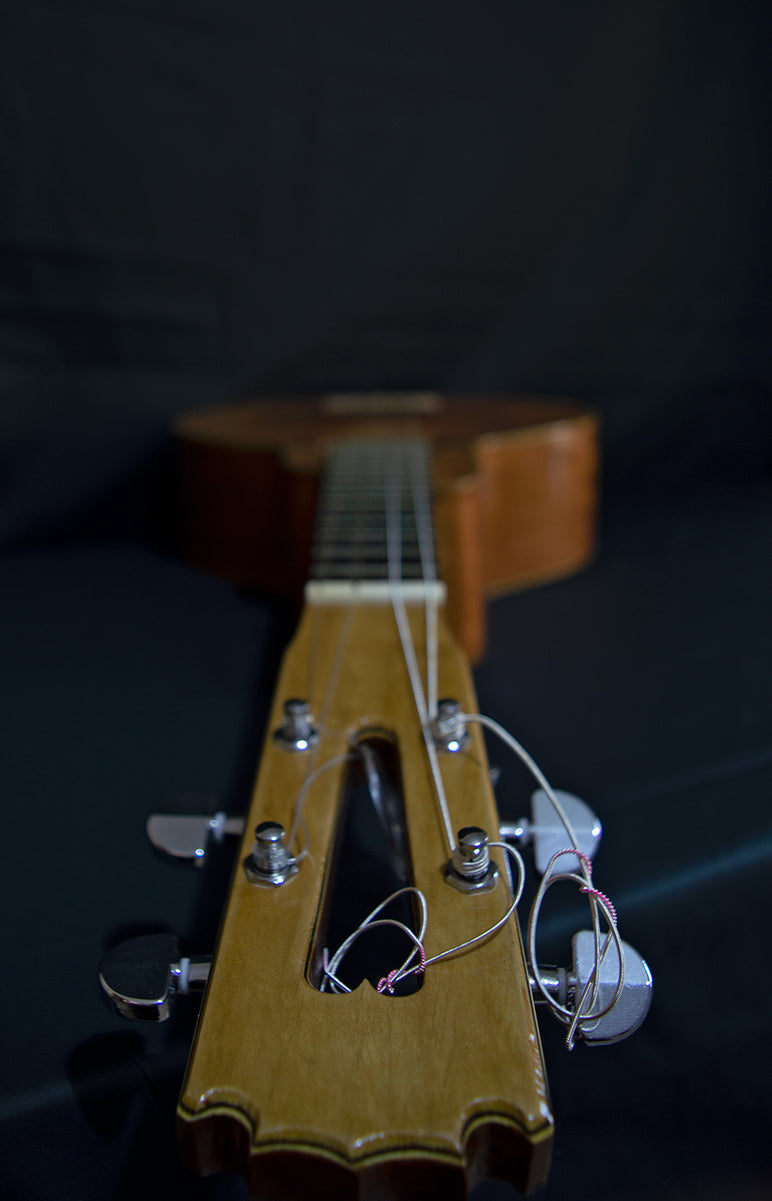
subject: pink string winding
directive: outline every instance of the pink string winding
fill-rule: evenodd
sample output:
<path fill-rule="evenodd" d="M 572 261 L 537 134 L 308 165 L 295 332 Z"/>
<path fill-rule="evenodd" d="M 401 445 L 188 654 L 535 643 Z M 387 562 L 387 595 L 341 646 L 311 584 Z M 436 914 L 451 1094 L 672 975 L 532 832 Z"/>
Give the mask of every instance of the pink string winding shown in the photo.
<path fill-rule="evenodd" d="M 615 926 L 618 920 L 615 907 L 606 894 L 586 883 L 581 889 L 582 893 L 594 897 L 604 903 L 612 917 Z M 591 882 L 593 866 L 592 862 L 588 856 L 577 848 L 567 848 L 553 855 L 553 861 L 565 854 L 571 854 L 577 857 L 583 864 Z"/>
<path fill-rule="evenodd" d="M 589 887 L 585 885 L 579 890 L 583 893 L 594 897 L 603 902 L 612 916 L 614 925 L 618 924 L 616 909 L 606 894 L 597 889 Z"/>
<path fill-rule="evenodd" d="M 397 976 L 403 978 L 411 974 L 424 974 L 426 963 L 426 955 L 423 947 L 420 943 L 416 946 L 420 957 L 420 963 L 402 974 L 402 968 L 393 969 L 387 976 L 381 978 L 377 986 L 376 991 L 381 995 L 384 991 L 393 995 L 394 991 L 394 983 Z"/>

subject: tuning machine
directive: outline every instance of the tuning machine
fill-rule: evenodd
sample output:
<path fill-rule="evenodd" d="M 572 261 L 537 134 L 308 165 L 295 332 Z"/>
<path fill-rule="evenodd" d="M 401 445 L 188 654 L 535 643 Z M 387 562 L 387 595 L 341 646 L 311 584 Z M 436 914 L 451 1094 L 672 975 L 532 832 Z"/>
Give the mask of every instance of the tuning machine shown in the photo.
<path fill-rule="evenodd" d="M 541 876 L 547 872 L 551 858 L 567 846 L 568 837 L 567 832 L 547 794 L 542 788 L 531 795 L 531 819 L 522 818 L 515 822 L 500 823 L 500 835 L 503 840 L 522 846 L 532 844 L 535 865 Z M 600 843 L 602 832 L 601 822 L 587 803 L 573 794 L 555 789 L 554 794 L 566 814 L 576 835 L 578 849 L 589 859 L 593 859 Z M 581 868 L 576 857 L 566 856 L 561 862 L 560 870 L 577 871 Z"/>
<path fill-rule="evenodd" d="M 177 937 L 170 934 L 157 934 L 132 938 L 116 946 L 105 956 L 99 971 L 99 982 L 110 1007 L 123 1018 L 159 1023 L 167 1019 L 175 996 L 202 992 L 206 988 L 211 962 L 210 956 L 179 957 Z M 625 978 L 621 996 L 612 1009 L 595 1020 L 585 1018 L 582 1023 L 582 1039 L 592 1045 L 608 1045 L 620 1041 L 635 1032 L 643 1022 L 650 1008 L 653 985 L 652 974 L 646 962 L 629 944 L 622 942 Z M 592 931 L 580 931 L 573 938 L 573 970 L 543 967 L 537 971 L 542 988 L 562 1004 L 582 997 L 591 980 L 595 962 L 595 939 Z M 596 1007 L 599 1012 L 612 1000 L 618 984 L 619 962 L 612 946 L 601 962 Z M 535 976 L 531 974 L 529 981 L 534 999 L 538 1004 L 544 997 Z"/>
<path fill-rule="evenodd" d="M 459 891 L 466 892 L 491 891 L 496 885 L 499 874 L 496 866 L 490 858 L 487 833 L 482 828 L 469 826 L 458 831 L 457 843 L 447 864 L 444 873 L 446 882 Z"/>
<path fill-rule="evenodd" d="M 653 979 L 649 965 L 629 943 L 619 940 L 623 964 L 612 940 L 597 962 L 597 984 L 592 1010 L 582 1018 L 579 1027 L 582 1040 L 592 1045 L 609 1045 L 627 1038 L 641 1026 L 651 1006 Z M 582 869 L 577 856 L 566 853 L 550 868 L 552 857 L 565 850 L 570 836 L 545 790 L 539 789 L 531 796 L 531 818 L 499 825 L 502 839 L 522 846 L 532 844 L 535 864 L 542 877 L 555 871 L 578 872 Z M 529 977 L 535 1003 L 547 1002 L 546 992 L 563 1006 L 580 1003 L 593 984 L 596 967 L 596 937 L 594 931 L 584 930 L 575 934 L 572 941 L 573 970 L 540 968 Z M 554 794 L 570 823 L 580 852 L 590 861 L 595 857 L 602 834 L 601 822 L 587 803 L 571 793 L 554 789 Z M 622 972 L 623 979 L 621 993 L 614 1003 Z M 600 1015 L 592 1019 L 593 1011 Z"/>
<path fill-rule="evenodd" d="M 244 819 L 240 817 L 231 817 L 220 811 L 210 816 L 206 815 L 166 813 L 153 814 L 148 817 L 146 824 L 147 835 L 154 847 L 169 857 L 190 862 L 195 866 L 201 866 L 205 859 L 209 842 L 222 843 L 226 836 L 240 836 L 244 828 Z"/>
<path fill-rule="evenodd" d="M 591 1045 L 610 1045 L 630 1037 L 641 1025 L 649 1012 L 653 991 L 653 977 L 648 964 L 632 946 L 620 939 L 624 963 L 624 981 L 620 996 L 607 1013 L 601 1012 L 612 1003 L 620 978 L 619 957 L 613 942 L 600 960 L 598 971 L 598 987 L 593 1008 L 600 1016 L 593 1020 L 591 1012 L 581 1020 L 581 1039 Z M 538 968 L 539 982 L 532 973 L 529 980 L 535 1003 L 546 1002 L 542 989 L 564 1005 L 571 1001 L 577 1005 L 591 987 L 596 959 L 596 944 L 594 931 L 582 930 L 573 936 L 573 970 L 570 974 L 563 968 Z"/>
<path fill-rule="evenodd" d="M 149 1022 L 161 1022 L 169 1017 L 173 996 L 204 991 L 208 977 L 211 957 L 179 957 L 177 936 L 165 933 L 135 937 L 122 942 L 107 953 L 100 966 L 99 981 L 104 995 L 112 1009 L 122 1017 Z"/>

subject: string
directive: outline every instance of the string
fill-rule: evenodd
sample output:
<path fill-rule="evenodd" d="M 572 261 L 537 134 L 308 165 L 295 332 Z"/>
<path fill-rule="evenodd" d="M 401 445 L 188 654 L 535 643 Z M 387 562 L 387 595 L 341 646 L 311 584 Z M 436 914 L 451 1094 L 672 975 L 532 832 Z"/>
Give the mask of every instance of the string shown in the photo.
<path fill-rule="evenodd" d="M 421 890 L 411 886 L 395 892 L 373 910 L 341 945 L 329 961 L 325 952 L 321 990 L 325 990 L 325 979 L 331 980 L 335 991 L 351 991 L 338 977 L 337 973 L 346 954 L 357 939 L 367 932 L 385 926 L 398 927 L 414 944 L 413 949 L 400 967 L 391 971 L 379 983 L 377 991 L 393 993 L 394 987 L 399 981 L 412 974 L 421 974 L 431 965 L 467 951 L 493 936 L 505 925 L 514 913 L 521 899 L 525 881 L 525 867 L 522 857 L 517 849 L 504 842 L 491 842 L 488 846 L 502 848 L 518 865 L 518 886 L 513 892 L 512 899 L 505 913 L 497 921 L 480 933 L 465 941 L 431 956 L 425 956 L 424 942 L 427 925 L 427 906 L 425 897 Z M 377 919 L 377 915 L 397 898 L 406 893 L 412 893 L 418 897 L 421 906 L 422 918 L 418 935 L 405 924 L 394 919 Z M 412 964 L 417 953 L 421 961 L 416 965 Z"/>
<path fill-rule="evenodd" d="M 532 757 L 513 735 L 493 719 L 480 714 L 471 714 L 463 713 L 460 718 L 465 724 L 470 722 L 482 725 L 498 736 L 509 748 L 515 752 L 534 777 L 548 797 L 565 829 L 573 847 L 578 847 L 578 841 L 568 816 L 542 771 Z"/>
<path fill-rule="evenodd" d="M 320 987 L 320 991 L 325 991 L 326 979 L 330 980 L 335 991 L 350 992 L 350 988 L 337 978 L 337 973 L 344 957 L 355 941 L 366 931 L 388 925 L 402 930 L 416 944 L 399 971 L 406 970 L 418 952 L 423 957 L 422 946 L 426 931 L 428 916 L 426 900 L 424 894 L 414 886 L 406 886 L 390 895 L 369 914 L 343 943 L 328 962 L 326 949 L 323 967 L 324 973 Z M 421 910 L 421 918 L 420 929 L 417 935 L 405 924 L 394 919 L 385 919 L 375 920 L 381 912 L 397 899 L 405 894 L 411 894 L 417 897 Z"/>
<path fill-rule="evenodd" d="M 624 963 L 614 909 L 604 894 L 592 886 L 591 863 L 580 851 L 571 822 L 538 765 L 511 734 L 491 719 L 479 714 L 467 714 L 462 720 L 478 722 L 496 734 L 518 755 L 545 792 L 566 831 L 572 847 L 561 853 L 577 855 L 581 872 L 552 873 L 552 861 L 540 888 L 529 921 L 529 952 L 536 986 L 552 1009 L 569 1027 L 567 1042 L 571 1046 L 583 1023 L 596 1020 L 616 1004 L 624 986 Z M 455 839 L 430 720 L 437 711 L 438 642 L 437 579 L 431 534 L 431 524 L 420 445 L 408 444 L 379 459 L 380 448 L 365 447 L 371 458 L 358 473 L 361 480 L 374 473 L 385 484 L 388 590 L 421 729 L 448 848 L 452 854 Z M 535 945 L 539 912 L 548 888 L 559 880 L 572 880 L 579 884 L 591 906 L 595 944 L 595 963 L 591 977 L 572 1010 L 560 1004 L 547 991 L 537 967 Z M 406 962 L 383 978 L 378 988 L 391 992 L 400 979 L 435 962 L 470 949 L 499 930 L 515 910 L 523 891 L 524 869 L 518 853 L 506 843 L 490 843 L 517 860 L 520 880 L 516 895 L 504 916 L 484 933 L 428 959 L 423 948 L 424 920 L 420 937 L 402 923 L 376 916 L 394 898 L 388 898 L 349 937 L 326 967 L 325 977 L 337 988 L 345 988 L 337 978 L 337 967 L 352 943 L 366 931 L 382 925 L 398 926 L 415 944 Z M 402 563 L 402 496 L 410 489 L 422 573 L 426 643 L 426 684 L 425 689 L 404 597 Z M 296 801 L 290 844 L 294 842 L 303 819 L 303 808 L 310 788 L 323 772 L 354 757 L 351 750 L 316 768 L 313 755 Z M 620 967 L 616 990 L 607 1008 L 596 1010 L 600 967 L 612 942 L 616 947 Z M 362 527 L 367 504 L 354 504 L 349 573 L 352 579 L 360 579 L 366 530 Z M 339 673 L 353 607 L 352 596 L 339 631 L 334 660 L 319 718 L 325 722 Z M 316 675 L 318 633 L 313 635 L 312 673 Z M 600 914 L 609 926 L 605 941 L 601 947 Z M 350 471 L 351 454 L 340 460 L 352 478 L 358 474 Z M 417 954 L 421 957 L 418 966 L 413 963 Z"/>
<path fill-rule="evenodd" d="M 542 771 L 517 740 L 496 722 L 481 715 L 465 715 L 465 720 L 475 720 L 495 732 L 518 753 L 552 801 L 571 838 L 572 845 L 555 853 L 547 865 L 529 915 L 527 942 L 532 977 L 543 998 L 559 1021 L 567 1027 L 566 1047 L 572 1050 L 585 1025 L 594 1024 L 619 1002 L 625 986 L 625 959 L 614 906 L 606 895 L 592 885 L 592 861 L 578 846 L 569 820 Z M 548 889 L 560 881 L 574 882 L 588 898 L 593 916 L 595 955 L 593 968 L 580 995 L 574 997 L 573 1009 L 564 1005 L 547 990 L 538 968 L 536 945 L 536 934 L 542 905 Z M 401 890 L 385 900 L 348 937 L 328 963 L 325 951 L 324 972 L 338 990 L 350 991 L 337 977 L 341 962 L 354 942 L 368 930 L 384 925 L 397 926 L 415 945 L 402 966 L 391 971 L 379 981 L 378 991 L 392 994 L 397 984 L 408 975 L 424 972 L 428 966 L 471 949 L 497 932 L 513 914 L 522 896 L 525 878 L 525 867 L 519 851 L 505 842 L 489 842 L 489 847 L 498 847 L 518 863 L 518 885 L 509 908 L 499 920 L 479 935 L 430 957 L 426 956 L 423 943 L 426 926 L 426 901 L 418 889 Z M 380 912 L 404 891 L 412 891 L 420 898 L 422 910 L 421 932 L 417 936 L 406 924 L 390 919 L 374 920 Z M 615 948 L 618 967 L 617 981 L 612 997 L 605 1006 L 597 1007 L 600 970 L 611 945 Z M 553 872 L 553 866 L 564 855 L 573 855 L 579 860 L 581 872 Z M 600 946 L 599 910 L 609 928 L 604 943 Z M 413 965 L 416 953 L 420 955 L 420 963 Z"/>
<path fill-rule="evenodd" d="M 519 757 L 543 789 L 563 825 L 572 846 L 554 856 L 537 893 L 528 924 L 528 948 L 535 985 L 558 1018 L 568 1026 L 567 1044 L 571 1048 L 584 1023 L 596 1021 L 617 1004 L 624 987 L 624 958 L 614 909 L 607 897 L 593 886 L 590 860 L 580 851 L 572 824 L 542 771 L 521 744 L 499 724 L 481 714 L 466 714 L 462 720 L 479 723 L 501 738 Z M 358 474 L 361 480 L 372 474 L 385 486 L 388 589 L 449 851 L 454 848 L 454 834 L 430 720 L 437 711 L 438 641 L 437 580 L 421 448 L 410 443 L 379 457 L 379 448 L 365 447 L 371 459 Z M 548 992 L 537 967 L 536 934 L 542 903 L 549 888 L 561 879 L 577 882 L 591 906 L 595 952 L 593 971 L 573 1009 L 561 1004 Z M 423 945 L 426 923 L 426 902 L 419 890 L 400 890 L 377 907 L 341 946 L 328 963 L 326 956 L 322 988 L 328 980 L 335 990 L 349 991 L 337 976 L 339 966 L 353 942 L 367 931 L 388 925 L 402 930 L 414 945 L 406 961 L 380 980 L 377 990 L 391 992 L 401 979 L 445 958 L 465 952 L 496 933 L 514 913 L 523 892 L 524 866 L 518 852 L 506 843 L 493 842 L 489 846 L 498 847 L 518 863 L 519 883 L 511 904 L 501 919 L 477 936 L 427 959 Z M 426 649 L 426 687 L 420 669 L 403 590 L 402 499 L 409 489 L 412 502 L 423 584 Z M 420 899 L 423 914 L 418 936 L 402 922 L 377 916 L 403 891 L 413 891 Z M 619 962 L 617 985 L 609 1005 L 597 1010 L 600 968 L 613 942 Z M 334 757 L 317 769 L 312 762 L 297 798 L 290 843 L 297 835 L 308 790 L 324 771 L 353 758 L 353 751 Z M 354 506 L 352 547 L 357 552 L 349 558 L 349 576 L 358 580 L 362 565 L 365 503 Z M 341 628 L 320 718 L 325 721 L 340 666 L 353 604 L 352 596 Z M 578 857 L 580 872 L 552 872 L 552 868 L 563 853 Z M 609 928 L 601 946 L 600 915 Z"/>
<path fill-rule="evenodd" d="M 303 811 L 309 789 L 327 770 L 344 763 L 353 761 L 356 756 L 353 751 L 348 751 L 327 760 L 315 770 L 310 770 L 304 778 L 296 797 L 293 813 L 293 823 L 287 841 L 288 846 L 292 847 L 302 823 L 304 828 L 306 845 L 295 857 L 298 861 L 308 855 L 310 850 L 308 832 L 303 816 Z"/>
<path fill-rule="evenodd" d="M 437 574 L 431 516 L 428 500 L 425 472 L 419 480 L 415 455 L 411 457 L 411 489 L 417 530 L 423 582 L 431 586 L 424 588 L 425 609 L 427 676 L 427 707 L 430 720 L 436 716 L 438 703 L 438 607 L 436 591 Z"/>
<path fill-rule="evenodd" d="M 293 811 L 293 821 L 287 840 L 287 847 L 293 847 L 302 824 L 306 844 L 294 855 L 298 861 L 310 854 L 310 842 L 309 833 L 303 817 L 303 810 L 308 790 L 328 768 L 344 763 L 352 757 L 349 751 L 325 761 L 321 766 L 315 767 L 320 748 L 318 744 L 312 744 L 307 753 L 304 777 L 297 794 Z M 319 713 L 319 730 L 328 733 L 334 733 L 325 724 L 342 664 L 344 648 L 347 640 L 353 614 L 353 604 L 349 604 L 345 610 L 337 635 L 334 655 Z M 319 617 L 318 609 L 313 607 L 310 660 L 314 663 L 313 671 L 315 676 L 317 670 L 318 652 L 314 649 L 319 643 L 318 621 Z M 313 696 L 315 685 L 309 672 L 309 696 Z"/>
<path fill-rule="evenodd" d="M 430 719 L 437 708 L 437 688 L 438 630 L 436 589 L 425 586 L 436 584 L 436 566 L 431 539 L 431 523 L 423 477 L 419 474 L 420 450 L 415 445 L 403 449 L 402 456 L 394 455 L 387 465 L 386 509 L 387 558 L 389 593 L 434 785 L 435 793 L 449 851 L 453 850 L 455 839 Z M 402 589 L 402 505 L 404 466 L 407 466 L 424 586 L 427 671 L 426 692 L 424 687 Z M 518 863 L 519 884 L 511 904 L 500 920 L 477 936 L 427 959 L 422 946 L 423 932 L 405 963 L 380 981 L 390 992 L 398 981 L 411 972 L 424 970 L 426 965 L 465 951 L 496 933 L 507 921 L 516 908 L 523 891 L 525 871 L 520 853 L 505 843 L 493 843 Z M 416 937 L 408 927 L 391 919 L 376 919 L 378 913 L 392 901 L 392 896 L 375 909 L 342 945 L 325 968 L 325 977 L 337 988 L 345 987 L 337 978 L 338 966 L 353 942 L 366 931 L 384 925 L 396 925 L 415 941 Z M 421 962 L 418 968 L 410 966 L 418 950 Z M 425 913 L 425 898 L 416 890 L 420 898 Z"/>
<path fill-rule="evenodd" d="M 566 1044 L 569 1050 L 573 1049 L 577 1033 L 581 1031 L 583 1025 L 596 1021 L 610 1011 L 617 1003 L 624 989 L 625 964 L 621 938 L 618 931 L 615 908 L 605 894 L 585 883 L 586 875 L 591 876 L 591 864 L 587 857 L 574 846 L 557 852 L 551 858 L 542 879 L 531 909 L 528 927 L 528 944 L 532 975 L 553 1013 L 568 1029 Z M 570 881 L 578 884 L 582 892 L 588 895 L 592 907 L 600 907 L 607 922 L 608 934 L 602 949 L 596 942 L 594 967 L 581 996 L 575 999 L 573 1010 L 565 1006 L 545 990 L 537 968 L 536 933 L 542 903 L 549 888 L 559 881 Z M 619 968 L 617 984 L 613 996 L 605 1007 L 597 1010 L 596 1001 L 599 972 L 611 943 L 616 949 Z M 578 855 L 586 872 L 582 875 L 572 872 L 553 872 L 552 868 L 559 858 L 567 854 Z"/>
<path fill-rule="evenodd" d="M 453 850 L 454 836 L 435 745 L 430 728 L 431 718 L 437 709 L 438 618 L 436 589 L 437 573 L 431 533 L 431 516 L 426 489 L 425 459 L 420 443 L 400 443 L 398 447 L 385 450 L 377 444 L 352 442 L 334 450 L 323 488 L 321 515 L 317 528 L 316 562 L 324 562 L 324 547 L 330 526 L 335 530 L 335 493 L 342 481 L 347 487 L 347 513 L 353 516 L 353 526 L 348 530 L 347 567 L 352 580 L 360 580 L 363 573 L 367 536 L 367 522 L 373 511 L 367 486 L 373 478 L 382 485 L 381 502 L 385 501 L 382 511 L 387 527 L 388 589 L 421 727 L 449 851 Z M 411 492 L 423 583 L 426 636 L 426 694 L 424 690 L 402 591 L 401 477 L 407 472 Z M 354 607 L 354 594 L 349 594 L 344 625 L 341 629 L 319 720 L 323 729 L 340 670 Z M 313 678 L 317 673 L 319 638 L 316 619 L 312 624 L 309 694 L 313 694 Z M 317 751 L 313 748 L 306 774 L 308 780 L 315 769 Z M 292 836 L 297 835 L 299 820 L 295 818 Z M 363 492 L 358 502 L 357 487 Z"/>
<path fill-rule="evenodd" d="M 292 848 L 301 824 L 304 829 L 306 845 L 297 855 L 298 860 L 310 853 L 308 830 L 303 818 L 303 809 L 309 788 L 327 769 L 351 760 L 354 754 L 349 751 L 326 761 L 320 768 L 315 768 L 319 747 L 313 746 L 307 761 L 305 775 L 295 801 L 293 824 L 286 844 Z M 334 731 L 326 724 L 343 661 L 344 653 L 355 611 L 355 602 L 352 594 L 346 605 L 338 632 L 333 660 L 318 716 L 319 730 L 327 734 L 336 733 L 345 738 L 345 731 Z M 334 490 L 333 476 L 344 477 L 350 467 L 346 460 L 350 460 L 353 447 L 338 446 L 331 457 L 331 465 L 325 476 L 317 523 L 316 542 L 323 541 L 319 533 L 323 525 L 330 520 L 331 496 Z M 355 550 L 350 563 L 351 579 L 361 579 L 364 564 L 365 540 L 361 535 L 367 518 L 365 507 L 353 503 L 348 509 L 354 513 L 354 529 L 348 545 Z M 320 638 L 319 631 L 320 609 L 315 604 L 312 608 L 311 652 L 309 656 L 308 696 L 313 698 L 318 668 Z"/>
<path fill-rule="evenodd" d="M 591 861 L 580 849 L 572 824 L 544 774 L 531 756 L 513 735 L 493 719 L 479 714 L 463 714 L 463 721 L 480 724 L 498 736 L 521 760 L 534 777 L 548 798 L 565 829 L 572 845 L 554 856 L 543 877 L 529 917 L 528 942 L 531 972 L 540 994 L 558 1019 L 570 1026 L 566 1042 L 569 1050 L 573 1048 L 576 1031 L 583 1022 L 594 1021 L 616 1004 L 624 989 L 625 967 L 617 925 L 616 912 L 606 896 L 593 887 Z M 538 968 L 536 953 L 536 933 L 541 905 L 547 890 L 559 879 L 571 879 L 580 885 L 590 904 L 595 945 L 595 962 L 587 985 L 573 1012 L 561 1005 L 547 990 Z M 610 1004 L 601 1012 L 595 1010 L 600 982 L 600 969 L 612 941 L 616 944 L 619 957 L 619 973 L 616 990 Z M 579 861 L 581 875 L 574 873 L 563 873 L 553 877 L 551 873 L 552 862 L 564 854 L 574 854 Z M 604 942 L 601 946 L 600 911 L 606 919 L 608 931 Z M 584 1008 L 590 990 L 589 1004 Z"/>
<path fill-rule="evenodd" d="M 516 909 L 522 896 L 525 880 L 525 864 L 519 851 L 505 842 L 491 841 L 488 846 L 501 848 L 514 859 L 518 867 L 518 886 L 514 893 L 512 901 L 508 909 L 498 921 L 480 934 L 425 960 L 427 965 L 458 954 L 486 940 L 494 934 L 505 925 Z"/>
<path fill-rule="evenodd" d="M 400 587 L 402 581 L 401 562 L 401 502 L 399 477 L 396 470 L 390 474 L 387 491 L 387 555 L 390 597 L 397 627 L 434 786 L 435 795 L 441 818 L 449 853 L 453 851 L 455 840 L 436 747 L 431 729 L 427 704 L 404 599 Z"/>

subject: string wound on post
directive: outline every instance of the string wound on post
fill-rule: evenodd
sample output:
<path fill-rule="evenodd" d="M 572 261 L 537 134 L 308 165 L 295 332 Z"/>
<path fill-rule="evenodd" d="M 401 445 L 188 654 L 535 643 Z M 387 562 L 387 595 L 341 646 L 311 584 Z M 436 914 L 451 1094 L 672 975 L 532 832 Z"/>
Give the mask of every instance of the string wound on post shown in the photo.
<path fill-rule="evenodd" d="M 431 723 L 431 729 L 435 744 L 438 750 L 445 753 L 457 753 L 465 749 L 469 741 L 469 737 L 464 719 L 463 708 L 459 701 L 449 698 L 444 698 L 438 701 L 436 714 Z"/>
<path fill-rule="evenodd" d="M 288 853 L 284 828 L 280 823 L 273 821 L 263 821 L 255 828 L 255 839 L 252 850 L 243 863 L 244 871 L 247 879 L 250 883 L 264 887 L 279 887 L 298 874 L 298 861 Z"/>
<path fill-rule="evenodd" d="M 458 833 L 458 839 L 445 870 L 445 881 L 461 892 L 491 891 L 496 885 L 499 873 L 496 866 L 490 858 L 487 833 L 482 828 L 470 826 L 462 828 Z"/>

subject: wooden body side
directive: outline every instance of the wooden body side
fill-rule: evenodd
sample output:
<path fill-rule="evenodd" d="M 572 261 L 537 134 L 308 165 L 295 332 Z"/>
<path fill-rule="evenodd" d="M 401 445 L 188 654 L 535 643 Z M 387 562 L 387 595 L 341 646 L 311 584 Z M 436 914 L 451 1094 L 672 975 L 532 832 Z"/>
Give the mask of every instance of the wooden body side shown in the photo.
<path fill-rule="evenodd" d="M 480 438 L 475 448 L 478 467 L 482 571 L 488 595 L 501 594 L 569 575 L 587 564 L 595 552 L 599 465 L 597 420 L 589 413 L 515 432 L 491 434 Z"/>
<path fill-rule="evenodd" d="M 479 1177 L 495 1173 L 526 1192 L 541 1186 L 549 1169 L 552 1127 L 539 1039 L 516 920 L 475 950 L 430 966 L 418 993 L 399 998 L 379 994 L 367 983 L 346 997 L 320 993 L 307 979 L 309 947 L 322 909 L 339 804 L 340 775 L 333 767 L 310 788 L 305 809 L 311 853 L 292 882 L 276 890 L 251 886 L 238 865 L 177 1113 L 181 1144 L 188 1163 L 201 1173 L 227 1169 L 246 1175 L 255 1197 L 380 1200 L 411 1197 L 462 1198 Z M 509 902 L 502 882 L 493 892 L 465 895 L 447 886 L 442 875 L 449 854 L 433 795 L 421 735 L 391 609 L 377 606 L 353 608 L 308 608 L 282 666 L 272 719 L 278 726 L 285 697 L 307 696 L 323 722 L 315 767 L 345 750 L 352 735 L 364 728 L 383 728 L 396 740 L 400 756 L 414 878 L 429 902 L 428 956 L 475 936 L 499 918 Z M 476 726 L 467 752 L 443 757 L 442 768 L 454 827 L 477 823 L 492 832 L 498 824 L 482 739 Z M 253 826 L 269 817 L 291 826 L 293 805 L 311 762 L 302 754 L 289 754 L 269 740 L 264 751 L 239 862 L 249 853 Z M 441 622 L 439 689 L 474 710 L 472 684 L 463 657 Z M 426 660 L 421 611 L 410 615 L 420 662 Z"/>
<path fill-rule="evenodd" d="M 573 405 L 525 400 L 437 400 L 440 406 L 433 417 L 405 422 L 386 417 L 344 421 L 325 419 L 323 405 L 297 401 L 253 402 L 192 414 L 177 427 L 181 505 L 181 543 L 185 556 L 198 567 L 227 577 L 242 587 L 300 598 L 309 567 L 318 479 L 328 447 L 342 437 L 397 437 L 400 431 L 428 439 L 434 447 L 435 525 L 442 572 L 449 586 L 448 622 L 471 662 L 478 661 L 485 647 L 485 596 L 540 584 L 579 570 L 594 554 L 598 485 L 598 431 L 595 416 Z"/>

